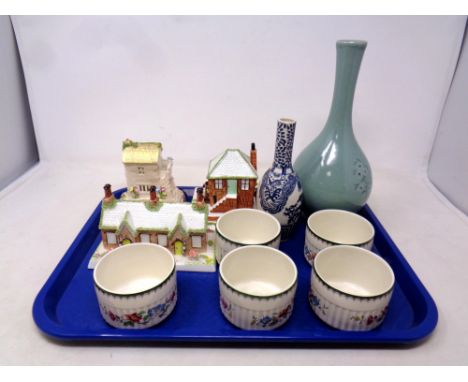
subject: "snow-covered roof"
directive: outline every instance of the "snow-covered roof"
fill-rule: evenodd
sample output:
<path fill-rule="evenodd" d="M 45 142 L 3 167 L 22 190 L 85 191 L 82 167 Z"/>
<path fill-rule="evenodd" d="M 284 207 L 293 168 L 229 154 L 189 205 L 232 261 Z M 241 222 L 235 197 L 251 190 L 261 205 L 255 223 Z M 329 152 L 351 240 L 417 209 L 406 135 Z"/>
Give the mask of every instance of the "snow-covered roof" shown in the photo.
<path fill-rule="evenodd" d="M 171 234 L 178 226 L 187 232 L 205 232 L 207 228 L 207 209 L 199 210 L 193 207 L 191 203 L 161 203 L 155 207 L 148 207 L 148 201 L 127 201 L 117 200 L 112 205 L 108 206 L 103 205 L 101 212 L 101 219 L 99 228 L 106 230 L 121 230 L 124 224 L 128 226 L 132 231 L 165 231 Z"/>
<path fill-rule="evenodd" d="M 122 159 L 123 163 L 128 164 L 157 164 L 162 150 L 162 145 L 158 142 L 134 142 L 128 139 L 123 142 L 122 155 Z"/>
<path fill-rule="evenodd" d="M 257 179 L 257 173 L 250 161 L 249 156 L 237 149 L 228 149 L 221 153 L 211 160 L 209 165 L 207 179 L 217 179 L 230 178 L 234 179 L 247 178 Z"/>

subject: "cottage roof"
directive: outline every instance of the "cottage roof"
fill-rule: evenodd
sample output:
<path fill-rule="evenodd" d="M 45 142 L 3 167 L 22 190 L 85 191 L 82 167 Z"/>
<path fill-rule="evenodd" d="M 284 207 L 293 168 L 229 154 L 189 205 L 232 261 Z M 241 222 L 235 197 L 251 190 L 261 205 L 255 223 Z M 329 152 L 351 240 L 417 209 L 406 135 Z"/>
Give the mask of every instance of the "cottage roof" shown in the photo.
<path fill-rule="evenodd" d="M 122 159 L 123 163 L 128 164 L 154 164 L 158 162 L 162 148 L 162 144 L 159 142 L 134 142 L 128 139 L 123 142 L 122 149 Z"/>
<path fill-rule="evenodd" d="M 210 161 L 207 178 L 210 179 L 221 179 L 226 178 L 237 179 L 246 178 L 257 179 L 257 173 L 251 163 L 249 156 L 237 149 L 227 149 Z"/>
<path fill-rule="evenodd" d="M 207 229 L 207 209 L 197 209 L 193 207 L 191 203 L 160 203 L 155 207 L 149 206 L 147 201 L 129 201 L 117 200 L 112 205 L 108 206 L 103 205 L 101 212 L 101 219 L 99 228 L 105 230 L 121 230 L 124 225 L 128 226 L 133 232 L 148 231 L 163 231 L 172 234 L 178 227 L 188 233 L 202 232 L 203 234 Z"/>

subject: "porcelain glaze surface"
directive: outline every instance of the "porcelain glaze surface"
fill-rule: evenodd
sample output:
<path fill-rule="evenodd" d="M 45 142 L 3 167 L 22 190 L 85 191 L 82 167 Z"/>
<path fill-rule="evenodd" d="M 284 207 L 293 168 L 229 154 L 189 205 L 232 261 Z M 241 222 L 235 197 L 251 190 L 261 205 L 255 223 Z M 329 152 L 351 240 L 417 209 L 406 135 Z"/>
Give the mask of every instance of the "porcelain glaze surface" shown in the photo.
<path fill-rule="evenodd" d="M 294 263 L 287 255 L 276 249 L 264 246 L 247 246 L 233 250 L 222 260 L 219 270 L 220 306 L 222 312 L 226 319 L 239 328 L 250 330 L 271 330 L 283 325 L 289 318 L 293 309 L 293 302 L 297 286 L 297 269 Z"/>
<path fill-rule="evenodd" d="M 393 291 L 395 279 L 392 269 L 383 259 L 369 251 L 361 248 L 350 246 L 337 246 L 324 249 L 316 256 L 312 269 L 309 296 L 309 302 L 312 309 L 320 319 L 329 325 L 341 330 L 356 331 L 365 331 L 373 329 L 380 325 L 385 318 Z"/>
<path fill-rule="evenodd" d="M 216 227 L 216 258 L 219 263 L 231 250 L 247 245 L 261 245 L 270 246 L 277 249 L 279 248 L 281 237 L 281 225 L 275 217 L 263 211 L 252 209 L 236 209 L 226 213 L 217 220 Z"/>
<path fill-rule="evenodd" d="M 142 329 L 156 325 L 169 316 L 177 303 L 177 288 L 175 262 L 172 254 L 165 248 L 155 244 L 139 243 L 120 247 L 110 252 L 101 259 L 94 271 L 94 283 L 101 314 L 107 323 L 117 328 Z"/>
<path fill-rule="evenodd" d="M 309 216 L 307 222 L 304 249 L 304 255 L 309 264 L 313 265 L 314 258 L 318 252 L 328 247 L 338 245 L 351 245 L 371 250 L 373 245 L 375 230 L 371 223 L 361 216 L 354 213 L 342 210 L 327 209 L 316 212 Z"/>
<path fill-rule="evenodd" d="M 365 204 L 370 194 L 372 186 L 372 175 L 370 166 L 367 159 L 355 138 L 352 125 L 352 112 L 355 89 L 362 58 L 367 45 L 365 41 L 342 40 L 337 42 L 336 46 L 337 50 L 336 73 L 333 101 L 328 119 L 324 128 L 318 136 L 300 154 L 294 164 L 294 168 L 301 180 L 304 196 L 304 202 L 309 212 L 327 208 L 336 208 L 357 211 Z"/>
<path fill-rule="evenodd" d="M 285 240 L 289 237 L 301 214 L 302 198 L 302 187 L 298 177 L 294 171 L 291 162 L 295 131 L 296 123 L 294 120 L 286 119 L 280 119 L 277 125 L 277 129 L 274 160 L 272 167 L 267 170 L 263 176 L 258 196 L 259 201 L 258 205 L 265 211 L 275 216 L 281 224 L 282 234 L 282 239 Z"/>

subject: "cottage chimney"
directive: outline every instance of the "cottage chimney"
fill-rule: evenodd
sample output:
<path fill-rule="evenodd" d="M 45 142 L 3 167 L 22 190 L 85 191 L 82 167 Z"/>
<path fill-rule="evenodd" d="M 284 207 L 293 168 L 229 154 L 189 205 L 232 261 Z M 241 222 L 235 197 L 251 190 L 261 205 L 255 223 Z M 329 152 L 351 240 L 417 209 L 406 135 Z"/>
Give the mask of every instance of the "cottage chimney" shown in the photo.
<path fill-rule="evenodd" d="M 203 192 L 203 188 L 199 187 L 197 189 L 197 202 L 203 202 L 204 200 Z"/>
<path fill-rule="evenodd" d="M 112 192 L 111 185 L 109 184 L 105 184 L 103 188 L 105 192 L 105 197 L 104 195 L 103 202 L 106 203 L 110 203 L 114 200 L 114 196 Z"/>
<path fill-rule="evenodd" d="M 151 205 L 156 205 L 158 202 L 159 201 L 158 196 L 156 192 L 156 188 L 154 185 L 150 187 L 150 201 Z"/>
<path fill-rule="evenodd" d="M 207 180 L 204 184 L 204 199 L 205 203 L 209 203 L 209 195 L 208 186 L 208 182 Z"/>
<path fill-rule="evenodd" d="M 203 193 L 203 189 L 202 187 L 198 187 L 196 191 L 196 205 L 199 207 L 203 207 L 205 203 L 205 199 Z"/>
<path fill-rule="evenodd" d="M 251 143 L 250 159 L 251 163 L 255 170 L 257 170 L 257 153 L 255 143 Z"/>

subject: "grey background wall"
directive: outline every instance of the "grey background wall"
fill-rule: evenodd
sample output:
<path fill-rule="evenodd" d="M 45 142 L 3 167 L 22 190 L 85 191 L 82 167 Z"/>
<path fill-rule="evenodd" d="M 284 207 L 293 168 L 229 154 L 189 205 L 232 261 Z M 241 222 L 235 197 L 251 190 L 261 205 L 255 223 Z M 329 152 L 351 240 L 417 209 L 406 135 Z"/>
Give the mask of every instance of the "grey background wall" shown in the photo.
<path fill-rule="evenodd" d="M 298 119 L 295 155 L 319 132 L 325 122 L 333 88 L 335 39 L 350 37 L 368 39 L 369 43 L 358 84 L 354 115 L 355 133 L 374 166 L 416 171 L 427 166 L 433 138 L 443 109 L 428 169 L 430 179 L 459 208 L 468 211 L 468 108 L 465 100 L 468 87 L 468 52 L 464 48 L 451 88 L 450 83 L 458 57 L 466 16 L 449 17 L 17 17 L 13 18 L 25 71 L 42 157 L 47 160 L 118 161 L 120 142 L 126 138 L 163 141 L 167 154 L 179 161 L 204 161 L 228 145 L 246 149 L 250 141 L 256 141 L 261 149 L 260 161 L 267 163 L 272 157 L 275 119 L 284 115 Z M 21 63 L 9 17 L 0 15 L 0 190 L 39 160 Z M 179 150 L 184 143 L 191 142 L 190 150 Z"/>
<path fill-rule="evenodd" d="M 250 142 L 257 142 L 259 166 L 270 165 L 273 157 L 276 122 L 278 118 L 289 117 L 297 120 L 294 157 L 323 129 L 331 103 L 335 71 L 336 40 L 350 38 L 367 40 L 368 44 L 357 85 L 353 117 L 355 134 L 373 167 L 418 172 L 426 171 L 433 139 L 458 57 L 466 20 L 466 16 L 382 17 L 358 16 L 345 17 L 297 16 L 150 16 L 106 16 L 54 17 L 14 16 L 13 21 L 25 74 L 41 160 L 52 162 L 101 163 L 119 163 L 121 142 L 128 137 L 136 140 L 162 141 L 165 155 L 175 157 L 174 167 L 188 163 L 205 168 L 209 160 L 228 146 L 248 150 Z"/>
<path fill-rule="evenodd" d="M 452 203 L 468 215 L 468 61 L 467 30 L 465 30 L 465 38 L 458 64 L 440 121 L 429 164 L 428 173 L 431 180 L 435 185 Z"/>
<path fill-rule="evenodd" d="M 26 171 L 39 160 L 38 153 L 23 74 L 11 21 L 8 16 L 0 16 L 0 190 Z"/>

